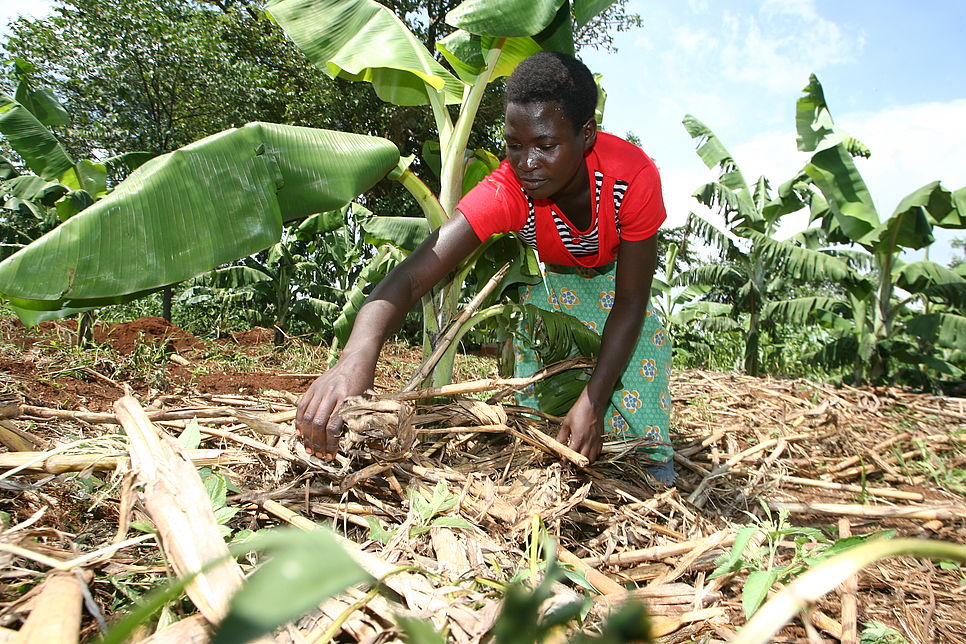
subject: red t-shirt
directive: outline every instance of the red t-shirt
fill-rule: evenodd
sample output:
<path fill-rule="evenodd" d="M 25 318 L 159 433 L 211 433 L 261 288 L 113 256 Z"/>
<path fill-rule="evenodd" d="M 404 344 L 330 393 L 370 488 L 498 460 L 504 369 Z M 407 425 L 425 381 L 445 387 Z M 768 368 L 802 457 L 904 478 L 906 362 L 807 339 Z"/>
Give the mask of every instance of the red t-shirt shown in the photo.
<path fill-rule="evenodd" d="M 493 234 L 517 231 L 525 243 L 538 250 L 541 261 L 548 263 L 592 267 L 605 265 L 614 260 L 621 240 L 639 241 L 652 237 L 666 218 L 659 174 L 653 161 L 638 147 L 616 136 L 599 131 L 594 147 L 586 153 L 586 163 L 593 197 L 592 220 L 586 231 L 577 230 L 551 200 L 529 198 L 506 161 L 464 196 L 456 208 L 462 212 L 481 241 Z"/>

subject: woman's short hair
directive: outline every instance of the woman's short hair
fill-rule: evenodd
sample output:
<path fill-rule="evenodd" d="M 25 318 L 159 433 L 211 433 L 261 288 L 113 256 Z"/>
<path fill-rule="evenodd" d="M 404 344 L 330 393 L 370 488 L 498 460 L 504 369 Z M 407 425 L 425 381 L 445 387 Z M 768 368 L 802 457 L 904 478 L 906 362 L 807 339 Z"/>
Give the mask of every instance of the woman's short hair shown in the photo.
<path fill-rule="evenodd" d="M 576 131 L 594 116 L 597 103 L 597 85 L 591 72 L 583 63 L 571 56 L 555 52 L 543 51 L 532 55 L 520 63 L 508 79 L 506 87 L 506 102 L 521 104 L 544 102 L 559 102 L 572 122 Z"/>

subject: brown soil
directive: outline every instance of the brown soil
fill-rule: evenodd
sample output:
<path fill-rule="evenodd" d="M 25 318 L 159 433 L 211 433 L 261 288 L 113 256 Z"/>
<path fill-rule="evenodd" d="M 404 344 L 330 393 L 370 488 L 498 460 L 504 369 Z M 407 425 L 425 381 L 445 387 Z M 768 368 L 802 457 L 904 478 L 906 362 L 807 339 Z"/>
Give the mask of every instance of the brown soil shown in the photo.
<path fill-rule="evenodd" d="M 243 346 L 254 346 L 271 343 L 274 338 L 274 330 L 263 327 L 255 327 L 246 331 L 233 333 L 231 335 L 231 339 L 235 344 Z"/>
<path fill-rule="evenodd" d="M 94 329 L 94 342 L 110 344 L 114 349 L 123 354 L 128 354 L 134 351 L 136 344 L 145 343 L 155 346 L 162 345 L 167 349 L 185 355 L 204 350 L 205 344 L 198 338 L 161 318 L 155 317 L 146 317 L 129 322 L 112 324 L 106 328 L 99 326 Z"/>
<path fill-rule="evenodd" d="M 200 376 L 196 385 L 197 390 L 203 393 L 211 393 L 256 395 L 260 391 L 265 390 L 288 391 L 294 393 L 301 393 L 305 391 L 314 379 L 309 377 L 293 377 L 281 376 L 271 373 L 211 373 Z"/>
<path fill-rule="evenodd" d="M 28 405 L 108 411 L 112 403 L 123 394 L 123 381 L 136 392 L 145 394 L 159 384 L 173 391 L 195 390 L 208 394 L 240 394 L 255 395 L 264 389 L 302 394 L 314 378 L 281 376 L 275 371 L 246 372 L 224 371 L 206 358 L 210 347 L 205 341 L 161 318 L 147 317 L 127 322 L 110 324 L 96 323 L 93 332 L 94 344 L 109 347 L 115 354 L 104 354 L 103 363 L 85 368 L 65 368 L 65 356 L 58 350 L 68 350 L 75 344 L 77 323 L 73 320 L 45 322 L 28 329 L 14 318 L 0 318 L 0 345 L 8 344 L 8 351 L 0 350 L 0 391 L 13 390 L 21 394 Z M 159 383 L 149 383 L 135 377 L 129 377 L 122 362 L 140 347 L 147 347 L 153 350 L 163 346 L 165 356 L 175 353 L 191 362 L 187 367 L 169 360 L 164 361 Z M 220 345 L 261 356 L 272 343 L 272 329 L 257 327 L 219 341 Z"/>

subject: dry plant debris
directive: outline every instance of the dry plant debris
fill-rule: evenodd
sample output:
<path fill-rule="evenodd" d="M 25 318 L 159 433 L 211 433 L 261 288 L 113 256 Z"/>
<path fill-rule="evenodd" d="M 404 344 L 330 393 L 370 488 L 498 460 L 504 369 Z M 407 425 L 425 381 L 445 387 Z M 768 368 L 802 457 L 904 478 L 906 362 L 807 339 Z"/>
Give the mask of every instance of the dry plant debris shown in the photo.
<path fill-rule="evenodd" d="M 328 524 L 357 561 L 376 578 L 404 564 L 413 570 L 386 580 L 403 605 L 353 589 L 276 634 L 276 642 L 313 641 L 333 633 L 340 642 L 398 638 L 395 617 L 402 612 L 429 619 L 457 643 L 483 640 L 499 610 L 498 586 L 530 565 L 526 549 L 535 525 L 543 525 L 558 544 L 558 556 L 596 588 L 588 628 L 628 595 L 646 602 L 662 642 L 724 641 L 744 623 L 741 592 L 750 570 L 711 575 L 745 526 L 761 526 L 748 547 L 767 550 L 772 568 L 800 560 L 824 540 L 891 529 L 902 535 L 966 542 L 966 411 L 963 400 L 890 389 L 840 388 L 804 381 L 692 371 L 675 375 L 672 435 L 679 478 L 671 489 L 655 484 L 635 446 L 610 443 L 602 459 L 590 467 L 552 439 L 559 419 L 535 417 L 512 405 L 497 403 L 516 382 L 492 380 L 452 385 L 441 400 L 437 391 L 376 395 L 356 400 L 345 410 L 348 426 L 340 457 L 330 464 L 308 455 L 292 434 L 295 394 L 267 391 L 257 396 L 158 392 L 123 399 L 110 413 L 26 405 L 17 395 L 0 395 L 0 485 L 5 489 L 0 508 L 10 516 L 0 535 L 4 590 L 0 607 L 0 640 L 34 633 L 43 611 L 56 607 L 60 634 L 43 634 L 44 642 L 89 641 L 134 598 L 167 575 L 189 571 L 210 545 L 223 552 L 221 538 L 286 523 L 308 530 Z M 962 569 L 902 559 L 877 564 L 823 600 L 807 618 L 782 630 L 781 641 L 799 641 L 818 630 L 837 641 L 856 642 L 863 623 L 882 621 L 913 642 L 966 642 L 966 590 Z M 188 592 L 207 620 L 180 604 L 165 609 L 149 641 L 206 641 L 242 571 L 235 565 L 194 582 Z M 181 482 L 191 478 L 174 466 L 230 481 L 219 508 Z M 173 438 L 195 432 L 200 445 L 185 450 Z M 160 534 L 129 535 L 151 520 Z M 578 592 L 560 584 L 561 599 Z"/>

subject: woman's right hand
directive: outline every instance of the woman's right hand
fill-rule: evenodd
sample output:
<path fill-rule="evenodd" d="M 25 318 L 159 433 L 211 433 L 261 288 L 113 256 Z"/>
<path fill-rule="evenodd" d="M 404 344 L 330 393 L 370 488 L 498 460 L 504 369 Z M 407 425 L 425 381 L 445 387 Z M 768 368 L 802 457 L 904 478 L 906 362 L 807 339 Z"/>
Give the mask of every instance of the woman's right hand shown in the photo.
<path fill-rule="evenodd" d="M 373 385 L 373 370 L 344 358 L 314 381 L 298 403 L 295 427 L 309 453 L 329 461 L 334 459 L 338 451 L 343 422 L 336 412 L 346 398 L 362 394 Z"/>
<path fill-rule="evenodd" d="M 381 282 L 375 288 L 359 311 L 352 332 L 340 359 L 333 368 L 315 380 L 299 402 L 297 409 L 296 428 L 309 452 L 332 461 L 337 453 L 343 422 L 336 412 L 345 399 L 363 393 L 372 386 L 376 361 L 384 339 L 397 329 L 415 302 L 480 246 L 481 242 L 464 216 L 457 211 L 457 215 L 447 220 Z"/>

